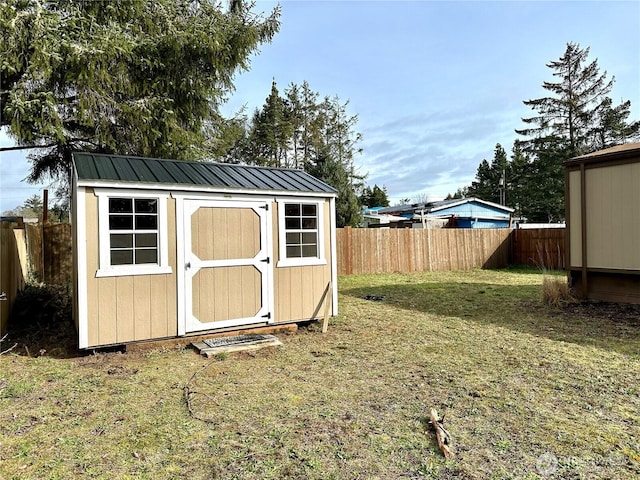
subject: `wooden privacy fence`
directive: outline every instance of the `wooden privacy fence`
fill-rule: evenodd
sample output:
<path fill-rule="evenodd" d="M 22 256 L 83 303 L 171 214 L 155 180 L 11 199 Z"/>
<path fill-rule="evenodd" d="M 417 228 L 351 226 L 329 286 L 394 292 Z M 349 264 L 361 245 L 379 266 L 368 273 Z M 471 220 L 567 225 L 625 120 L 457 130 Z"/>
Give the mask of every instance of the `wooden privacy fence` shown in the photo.
<path fill-rule="evenodd" d="M 405 272 L 424 271 L 504 268 L 508 265 L 526 265 L 550 269 L 563 269 L 565 265 L 565 229 L 529 229 L 523 230 L 495 229 L 355 229 L 347 227 L 337 230 L 337 253 L 338 273 L 342 275 L 364 273 Z"/>
<path fill-rule="evenodd" d="M 337 230 L 337 253 L 338 273 L 344 275 L 362 273 L 405 272 L 447 270 L 465 270 L 477 268 L 501 268 L 508 265 L 510 256 L 510 229 L 354 229 L 347 227 Z"/>
<path fill-rule="evenodd" d="M 544 269 L 560 270 L 565 268 L 565 250 L 566 228 L 545 228 L 541 229 L 522 229 L 514 230 L 511 235 L 512 249 L 512 257 L 510 263 L 517 265 L 529 265 Z"/>
<path fill-rule="evenodd" d="M 71 282 L 73 264 L 72 259 L 72 249 L 71 224 L 49 224 L 45 225 L 35 224 L 25 224 L 28 251 L 31 273 L 34 278 L 48 284 L 62 284 Z"/>
<path fill-rule="evenodd" d="M 19 290 L 23 288 L 27 277 L 27 261 L 26 248 L 23 229 L 14 229 L 14 225 L 3 221 L 0 225 L 0 295 L 2 295 L 2 300 L 0 300 L 0 338 L 4 335 L 13 303 Z"/>

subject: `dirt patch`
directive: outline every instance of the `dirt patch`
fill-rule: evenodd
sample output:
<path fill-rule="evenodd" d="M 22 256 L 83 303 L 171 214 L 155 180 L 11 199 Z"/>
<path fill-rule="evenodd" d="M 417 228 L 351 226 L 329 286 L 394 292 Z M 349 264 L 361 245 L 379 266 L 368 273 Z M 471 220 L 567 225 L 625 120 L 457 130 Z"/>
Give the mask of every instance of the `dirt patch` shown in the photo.
<path fill-rule="evenodd" d="M 635 326 L 640 326 L 640 305 L 618 303 L 602 302 L 586 302 L 573 303 L 565 305 L 562 309 L 563 313 L 570 315 L 578 315 L 586 317 L 601 318 L 614 322 L 624 323 Z"/>

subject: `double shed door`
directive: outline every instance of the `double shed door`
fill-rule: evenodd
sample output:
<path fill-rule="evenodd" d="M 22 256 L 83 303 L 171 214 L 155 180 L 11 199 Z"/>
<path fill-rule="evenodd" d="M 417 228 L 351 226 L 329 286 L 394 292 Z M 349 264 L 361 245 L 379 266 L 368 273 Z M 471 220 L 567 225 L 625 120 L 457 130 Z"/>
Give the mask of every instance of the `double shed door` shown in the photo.
<path fill-rule="evenodd" d="M 185 333 L 273 321 L 269 298 L 272 287 L 270 270 L 272 263 L 269 258 L 271 241 L 268 237 L 268 206 L 267 202 L 247 201 L 185 200 L 184 206 L 185 284 Z"/>

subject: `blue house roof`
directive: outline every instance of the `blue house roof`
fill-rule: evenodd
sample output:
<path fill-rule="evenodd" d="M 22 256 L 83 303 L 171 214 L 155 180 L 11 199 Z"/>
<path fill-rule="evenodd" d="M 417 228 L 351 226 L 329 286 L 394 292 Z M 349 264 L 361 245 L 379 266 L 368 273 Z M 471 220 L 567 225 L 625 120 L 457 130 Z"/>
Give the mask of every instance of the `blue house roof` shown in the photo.
<path fill-rule="evenodd" d="M 502 217 L 506 215 L 507 219 L 514 209 L 505 206 L 473 197 L 469 198 L 454 199 L 430 202 L 419 204 L 403 205 L 390 207 L 386 207 L 378 211 L 380 213 L 401 215 L 410 218 L 415 214 L 443 215 L 450 214 L 481 215 L 485 215 Z"/>
<path fill-rule="evenodd" d="M 472 198 L 454 199 L 417 204 L 387 207 L 379 211 L 380 214 L 392 214 L 415 220 L 419 219 L 423 216 L 442 218 L 454 218 L 458 227 L 468 228 L 500 228 L 509 226 L 510 216 L 515 209 L 473 197 Z"/>

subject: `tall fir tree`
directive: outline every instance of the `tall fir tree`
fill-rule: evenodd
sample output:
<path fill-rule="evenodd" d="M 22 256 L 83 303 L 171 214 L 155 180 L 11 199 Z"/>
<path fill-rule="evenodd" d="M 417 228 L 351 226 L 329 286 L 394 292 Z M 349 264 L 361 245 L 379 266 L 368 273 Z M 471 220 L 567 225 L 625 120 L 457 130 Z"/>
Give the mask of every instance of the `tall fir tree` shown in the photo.
<path fill-rule="evenodd" d="M 529 162 L 525 165 L 524 190 L 528 192 L 527 197 L 521 197 L 521 212 L 529 221 L 538 222 L 561 221 L 564 217 L 564 173 L 563 162 L 572 157 L 626 142 L 637 136 L 640 126 L 637 122 L 628 123 L 630 101 L 614 107 L 609 96 L 615 79 L 607 77 L 607 72 L 600 73 L 597 59 L 589 62 L 589 48 L 581 48 L 577 43 L 568 43 L 564 53 L 559 59 L 547 65 L 558 82 L 543 82 L 543 88 L 550 92 L 548 96 L 523 102 L 537 112 L 535 116 L 521 119 L 528 126 L 515 132 L 524 137 L 521 142 L 522 150 L 529 155 Z"/>
<path fill-rule="evenodd" d="M 360 197 L 360 202 L 363 206 L 372 207 L 386 207 L 390 204 L 386 187 L 384 185 L 381 189 L 376 183 L 372 188 L 368 186 L 364 188 Z"/>
<path fill-rule="evenodd" d="M 249 69 L 249 60 L 261 44 L 270 41 L 279 28 L 279 7 L 265 17 L 251 12 L 251 3 L 233 0 L 227 9 L 215 0 L 112 0 L 102 1 L 4 0 L 0 6 L 0 126 L 8 127 L 10 136 L 21 146 L 44 147 L 33 155 L 30 179 L 35 181 L 45 176 L 68 176 L 71 151 L 78 150 L 186 159 L 208 157 L 206 137 L 222 121 L 217 108 L 233 88 L 233 79 L 238 70 Z"/>
<path fill-rule="evenodd" d="M 606 97 L 597 110 L 593 124 L 590 132 L 591 136 L 590 140 L 592 150 L 599 150 L 630 142 L 638 141 L 640 130 L 640 121 L 634 121 L 629 123 L 631 101 L 627 101 L 622 103 L 616 107 L 612 106 L 612 101 L 610 97 Z"/>
<path fill-rule="evenodd" d="M 478 198 L 496 203 L 503 203 L 506 196 L 507 180 L 509 169 L 509 164 L 507 155 L 502 145 L 498 143 L 495 147 L 494 152 L 494 157 L 490 163 L 485 159 L 479 164 L 475 179 L 465 192 L 468 196 Z"/>
<path fill-rule="evenodd" d="M 354 225 L 359 222 L 360 208 L 357 193 L 362 190 L 364 177 L 358 174 L 355 164 L 355 157 L 361 153 L 360 143 L 361 135 L 356 131 L 357 115 L 348 115 L 348 102 L 342 103 L 337 96 L 320 98 L 319 94 L 311 89 L 307 81 L 300 86 L 291 84 L 281 97 L 274 80 L 269 94 L 262 108 L 256 110 L 246 130 L 246 135 L 239 139 L 235 148 L 244 163 L 299 168 L 318 176 L 327 183 L 340 191 L 336 208 L 340 213 L 338 217 L 339 225 Z"/>
<path fill-rule="evenodd" d="M 547 66 L 553 71 L 552 75 L 560 79 L 556 82 L 544 81 L 542 87 L 551 94 L 545 97 L 524 101 L 525 105 L 531 107 L 538 115 L 522 119 L 524 123 L 532 126 L 515 131 L 528 139 L 523 142 L 530 151 L 538 151 L 550 142 L 555 144 L 559 141 L 567 144 L 566 152 L 569 157 L 587 153 L 591 150 L 589 134 L 599 109 L 612 88 L 615 78 L 607 79 L 607 72 L 601 73 L 596 59 L 588 63 L 589 48 L 581 48 L 578 44 L 568 43 L 562 57 L 558 60 L 550 62 Z"/>

